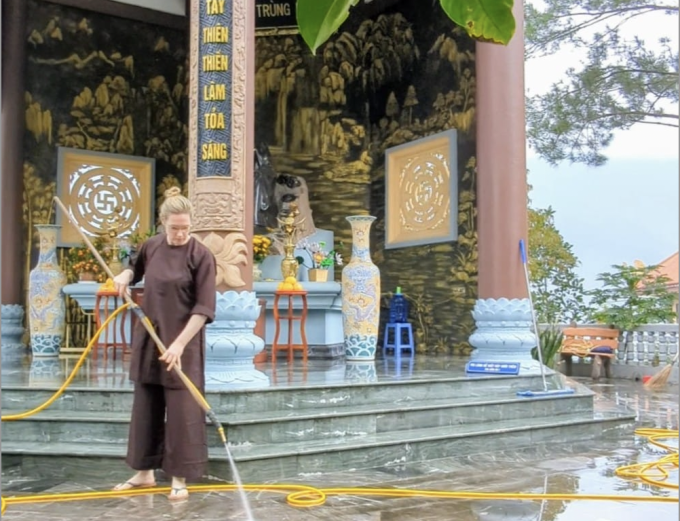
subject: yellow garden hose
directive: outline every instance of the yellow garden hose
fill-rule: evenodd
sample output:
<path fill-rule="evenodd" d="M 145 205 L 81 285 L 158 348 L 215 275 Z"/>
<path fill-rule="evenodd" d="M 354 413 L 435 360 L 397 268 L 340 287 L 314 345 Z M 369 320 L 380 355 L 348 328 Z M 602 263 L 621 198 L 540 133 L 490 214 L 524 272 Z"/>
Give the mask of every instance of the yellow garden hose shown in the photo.
<path fill-rule="evenodd" d="M 639 479 L 650 484 L 660 487 L 678 490 L 678 482 L 673 483 L 668 481 L 672 473 L 677 473 L 679 461 L 677 444 L 673 447 L 658 441 L 664 439 L 678 439 L 678 431 L 662 429 L 653 429 L 643 428 L 635 431 L 637 435 L 647 437 L 650 443 L 666 450 L 671 453 L 657 461 L 646 463 L 640 463 L 621 467 L 616 470 L 616 474 L 621 477 L 635 479 Z"/>
<path fill-rule="evenodd" d="M 678 497 L 589 494 L 508 493 L 459 491 L 425 490 L 414 489 L 353 487 L 347 488 L 317 488 L 307 485 L 285 484 L 278 485 L 259 484 L 242 486 L 247 491 L 287 494 L 287 504 L 297 507 L 310 507 L 323 505 L 328 497 L 335 496 L 388 497 L 397 498 L 421 498 L 459 500 L 479 500 L 542 501 L 546 500 L 565 501 L 573 501 L 577 500 L 629 502 L 678 503 Z M 106 499 L 161 493 L 166 494 L 171 491 L 171 487 L 157 487 L 150 489 L 135 489 L 122 491 L 83 492 L 19 496 L 2 499 L 2 513 L 10 505 Z M 187 487 L 189 492 L 203 493 L 214 492 L 237 491 L 237 485 L 197 485 Z"/>
<path fill-rule="evenodd" d="M 286 494 L 288 504 L 297 507 L 310 507 L 323 505 L 328 497 L 345 495 L 369 497 L 428 498 L 445 499 L 535 501 L 553 500 L 564 501 L 584 500 L 677 503 L 678 497 L 581 494 L 513 493 L 427 490 L 392 488 L 317 488 L 307 485 L 285 484 L 278 485 L 256 484 L 242 486 L 246 491 L 268 492 Z M 647 437 L 651 443 L 670 452 L 668 456 L 654 462 L 624 466 L 616 470 L 617 475 L 626 478 L 640 480 L 662 488 L 678 489 L 678 482 L 668 482 L 678 471 L 678 448 L 661 442 L 660 440 L 678 439 L 678 431 L 662 429 L 637 429 L 634 434 Z M 1 511 L 3 515 L 8 505 L 105 499 L 171 492 L 170 486 L 157 488 L 116 491 L 84 492 L 30 495 L 1 498 Z M 24 413 L 2 416 L 2 421 L 14 421 L 27 418 L 49 407 L 69 386 L 102 332 L 117 315 L 131 305 L 127 303 L 115 310 L 95 333 L 66 381 L 45 403 Z M 199 485 L 187 487 L 190 492 L 216 492 L 237 490 L 237 485 Z"/>
<path fill-rule="evenodd" d="M 77 372 L 84 362 L 89 353 L 94 346 L 100 335 L 117 316 L 120 313 L 129 307 L 131 303 L 126 303 L 115 310 L 103 323 L 90 340 L 83 353 L 71 373 L 61 387 L 45 402 L 36 408 L 19 414 L 8 415 L 0 417 L 2 421 L 12 421 L 24 419 L 36 414 L 47 408 L 59 398 L 68 387 L 76 376 Z"/>

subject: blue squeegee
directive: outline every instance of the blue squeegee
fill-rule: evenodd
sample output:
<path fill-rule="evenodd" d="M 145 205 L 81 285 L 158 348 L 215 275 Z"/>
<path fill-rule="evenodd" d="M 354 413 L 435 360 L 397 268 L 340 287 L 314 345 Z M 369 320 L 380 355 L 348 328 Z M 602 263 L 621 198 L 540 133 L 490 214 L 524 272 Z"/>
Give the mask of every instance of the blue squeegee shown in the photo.
<path fill-rule="evenodd" d="M 556 389 L 548 390 L 547 382 L 545 375 L 540 337 L 537 325 L 537 321 L 532 299 L 527 262 L 527 256 L 524 242 L 521 238 L 519 243 L 521 256 L 529 298 L 530 307 L 534 332 L 537 342 L 537 349 L 543 386 L 543 391 L 533 391 L 529 390 L 516 392 L 517 396 L 524 397 L 538 397 L 545 396 L 566 395 L 574 393 L 574 389 L 570 388 Z"/>

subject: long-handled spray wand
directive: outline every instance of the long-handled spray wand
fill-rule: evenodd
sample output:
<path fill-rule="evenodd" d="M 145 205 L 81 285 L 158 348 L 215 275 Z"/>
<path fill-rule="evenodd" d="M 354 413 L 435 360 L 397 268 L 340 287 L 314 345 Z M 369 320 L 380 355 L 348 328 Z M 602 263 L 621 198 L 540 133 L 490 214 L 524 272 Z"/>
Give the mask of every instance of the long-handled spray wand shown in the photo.
<path fill-rule="evenodd" d="M 228 445 L 224 428 L 205 398 L 194 384 L 176 364 L 173 369 L 199 405 L 205 412 L 208 418 L 217 430 L 226 450 L 233 474 L 239 490 L 245 511 L 249 520 L 253 519 L 251 511 L 243 489 L 241 481 Z M 100 254 L 72 216 L 66 207 L 56 195 L 53 199 L 77 231 L 89 249 L 109 278 L 113 279 L 115 276 Z M 151 322 L 142 309 L 132 299 L 130 295 L 126 293 L 124 299 L 143 325 L 155 343 L 162 356 L 167 349 L 155 330 Z"/>

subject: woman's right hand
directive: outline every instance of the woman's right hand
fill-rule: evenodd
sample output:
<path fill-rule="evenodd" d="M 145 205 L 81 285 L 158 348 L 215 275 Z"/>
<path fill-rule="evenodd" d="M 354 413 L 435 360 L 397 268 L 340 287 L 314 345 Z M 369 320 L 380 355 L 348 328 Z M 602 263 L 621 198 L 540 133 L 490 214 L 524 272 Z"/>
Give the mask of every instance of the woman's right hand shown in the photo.
<path fill-rule="evenodd" d="M 125 269 L 119 274 L 115 276 L 113 280 L 115 289 L 118 293 L 120 297 L 124 299 L 126 295 L 129 296 L 129 285 L 131 280 L 133 276 L 133 272 L 129 269 Z"/>

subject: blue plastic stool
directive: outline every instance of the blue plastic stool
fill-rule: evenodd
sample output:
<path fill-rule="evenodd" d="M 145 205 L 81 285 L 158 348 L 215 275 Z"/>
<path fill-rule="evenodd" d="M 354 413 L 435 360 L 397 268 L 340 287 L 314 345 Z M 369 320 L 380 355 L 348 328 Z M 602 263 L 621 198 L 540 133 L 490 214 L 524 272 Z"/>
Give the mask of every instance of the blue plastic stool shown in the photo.
<path fill-rule="evenodd" d="M 403 349 L 409 349 L 412 357 L 415 353 L 412 326 L 409 322 L 404 323 L 389 323 L 386 325 L 383 342 L 383 356 L 387 356 L 387 349 L 394 349 L 394 354 L 396 358 L 396 363 L 399 364 L 401 359 L 401 353 Z M 393 333 L 393 339 L 390 343 L 390 333 Z M 406 333 L 407 340 L 404 342 L 404 333 Z"/>

